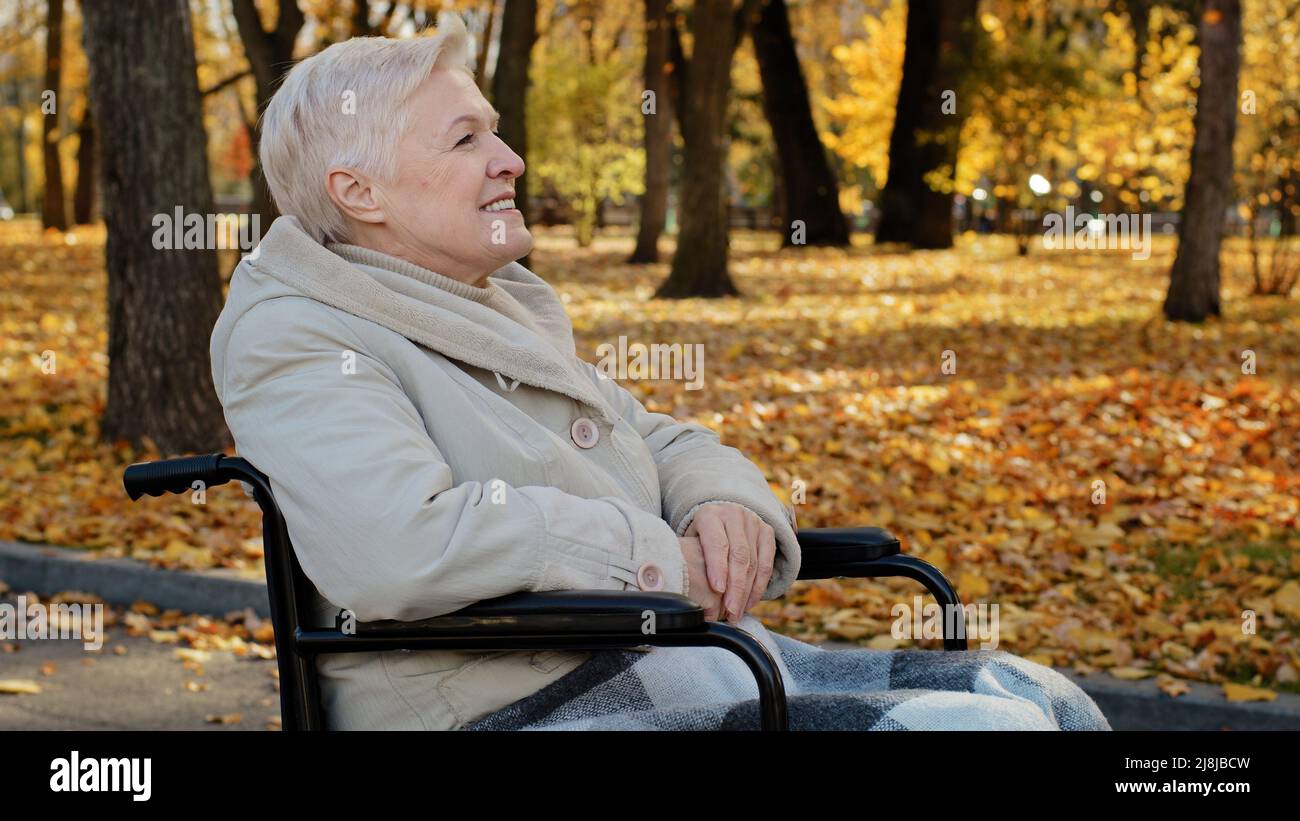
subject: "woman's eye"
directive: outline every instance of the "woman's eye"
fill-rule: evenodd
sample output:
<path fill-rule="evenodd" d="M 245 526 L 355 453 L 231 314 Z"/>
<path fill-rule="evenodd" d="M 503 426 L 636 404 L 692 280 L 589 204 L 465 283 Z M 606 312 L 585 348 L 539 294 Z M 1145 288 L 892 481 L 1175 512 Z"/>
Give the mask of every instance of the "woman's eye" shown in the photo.
<path fill-rule="evenodd" d="M 471 133 L 460 139 L 456 144 L 458 146 L 471 143 L 474 135 Z"/>

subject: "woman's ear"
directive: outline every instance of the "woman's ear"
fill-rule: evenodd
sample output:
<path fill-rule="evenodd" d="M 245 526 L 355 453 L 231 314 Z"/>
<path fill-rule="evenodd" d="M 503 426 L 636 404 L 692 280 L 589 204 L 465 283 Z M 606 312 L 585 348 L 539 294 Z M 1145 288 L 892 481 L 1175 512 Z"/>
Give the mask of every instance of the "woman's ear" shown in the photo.
<path fill-rule="evenodd" d="M 361 222 L 376 224 L 386 222 L 386 213 L 377 196 L 374 186 L 368 178 L 347 167 L 332 167 L 327 173 L 327 191 L 329 196 L 339 210 L 345 215 Z"/>

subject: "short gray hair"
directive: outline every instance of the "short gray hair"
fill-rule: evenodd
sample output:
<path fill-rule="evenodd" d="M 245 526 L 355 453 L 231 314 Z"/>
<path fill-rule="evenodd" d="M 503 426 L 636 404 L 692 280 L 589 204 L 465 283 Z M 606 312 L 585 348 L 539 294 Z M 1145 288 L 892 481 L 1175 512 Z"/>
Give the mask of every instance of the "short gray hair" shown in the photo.
<path fill-rule="evenodd" d="M 437 65 L 470 72 L 470 39 L 462 19 L 452 11 L 439 12 L 435 36 L 404 39 L 357 37 L 332 45 L 292 67 L 262 115 L 259 160 L 279 212 L 297 217 L 306 231 L 319 242 L 347 240 L 346 222 L 326 191 L 326 170 L 338 164 L 387 180 L 396 174 L 396 146 L 410 124 L 404 103 Z"/>

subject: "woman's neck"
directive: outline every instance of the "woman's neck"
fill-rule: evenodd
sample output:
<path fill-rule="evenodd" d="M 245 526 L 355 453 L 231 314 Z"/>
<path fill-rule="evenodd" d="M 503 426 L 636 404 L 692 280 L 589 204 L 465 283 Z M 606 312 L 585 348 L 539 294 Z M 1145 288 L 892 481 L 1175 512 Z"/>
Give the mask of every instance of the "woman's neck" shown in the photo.
<path fill-rule="evenodd" d="M 410 263 L 419 267 L 476 288 L 484 289 L 488 287 L 490 277 L 495 269 L 483 270 L 479 267 L 471 267 L 450 258 L 432 254 L 395 235 L 384 226 L 367 226 L 354 231 L 354 235 L 346 244 L 367 248 Z"/>

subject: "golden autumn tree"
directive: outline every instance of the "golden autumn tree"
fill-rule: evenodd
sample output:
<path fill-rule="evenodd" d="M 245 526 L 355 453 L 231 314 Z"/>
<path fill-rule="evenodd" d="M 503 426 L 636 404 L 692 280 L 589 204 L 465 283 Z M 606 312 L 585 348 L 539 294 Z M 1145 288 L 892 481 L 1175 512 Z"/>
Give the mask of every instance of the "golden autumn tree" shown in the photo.
<path fill-rule="evenodd" d="M 893 0 L 877 14 L 865 14 L 861 22 L 863 36 L 834 46 L 830 54 L 845 76 L 846 88 L 822 101 L 822 106 L 831 122 L 831 128 L 822 134 L 825 144 L 851 166 L 866 171 L 877 189 L 885 184 L 889 167 L 889 139 L 893 124 L 904 53 L 906 10 L 905 0 Z"/>
<path fill-rule="evenodd" d="M 1300 3 L 1295 0 L 1250 0 L 1244 4 L 1243 61 L 1234 182 L 1241 200 L 1240 215 L 1247 225 L 1251 277 L 1255 294 L 1288 296 L 1300 280 L 1300 126 L 1300 72 L 1276 70 L 1279 65 L 1300 65 Z"/>
<path fill-rule="evenodd" d="M 552 191 L 571 205 L 578 245 L 587 247 L 594 237 L 602 202 L 607 199 L 620 204 L 626 195 L 644 192 L 645 153 L 641 133 L 642 105 L 640 67 L 643 58 L 634 43 L 643 24 L 636 6 L 602 7 L 591 2 L 577 7 L 575 13 L 555 19 L 533 57 L 533 82 L 528 101 L 530 171 L 535 183 Z"/>

